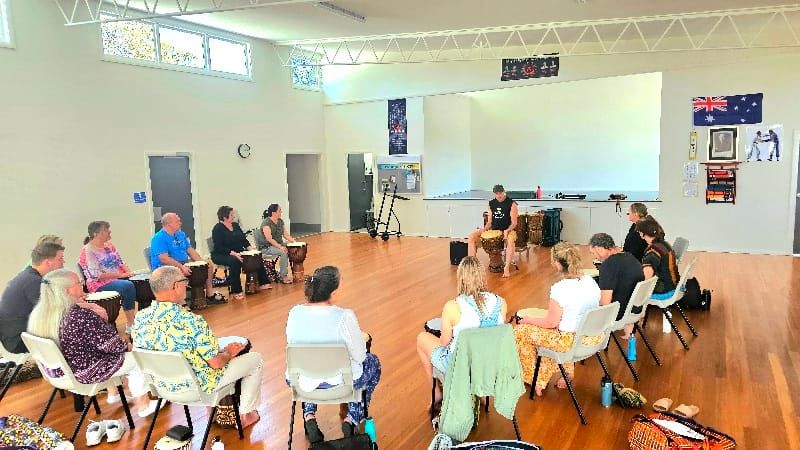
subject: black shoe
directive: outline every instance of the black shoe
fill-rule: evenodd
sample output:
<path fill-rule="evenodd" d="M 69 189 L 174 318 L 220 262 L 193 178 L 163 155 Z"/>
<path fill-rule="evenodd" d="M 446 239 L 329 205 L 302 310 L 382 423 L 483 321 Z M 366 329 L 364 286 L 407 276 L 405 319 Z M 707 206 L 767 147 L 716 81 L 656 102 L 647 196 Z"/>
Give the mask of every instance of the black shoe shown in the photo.
<path fill-rule="evenodd" d="M 304 421 L 304 427 L 305 433 L 308 439 L 311 444 L 319 443 L 324 441 L 324 435 L 318 427 L 316 419 L 312 419 Z"/>
<path fill-rule="evenodd" d="M 356 430 L 355 425 L 347 421 L 343 421 L 342 424 L 341 428 L 343 433 L 343 438 L 348 438 L 352 437 L 356 434 Z"/>
<path fill-rule="evenodd" d="M 207 296 L 206 300 L 209 305 L 216 305 L 228 303 L 227 299 L 220 293 L 216 291 L 213 295 L 209 296 Z"/>

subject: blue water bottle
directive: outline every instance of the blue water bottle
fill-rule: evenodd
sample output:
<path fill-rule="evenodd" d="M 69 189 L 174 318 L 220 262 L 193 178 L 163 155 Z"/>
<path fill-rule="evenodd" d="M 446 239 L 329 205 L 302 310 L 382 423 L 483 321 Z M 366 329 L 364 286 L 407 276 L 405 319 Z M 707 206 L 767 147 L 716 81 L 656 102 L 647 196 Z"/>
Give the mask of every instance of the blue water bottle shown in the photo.
<path fill-rule="evenodd" d="M 375 425 L 373 419 L 370 417 L 368 417 L 365 422 L 364 431 L 370 438 L 373 444 L 372 448 L 377 450 L 377 437 Z"/>
<path fill-rule="evenodd" d="M 636 361 L 637 357 L 636 352 L 636 339 L 632 334 L 628 340 L 628 346 L 627 357 L 628 361 Z"/>
<path fill-rule="evenodd" d="M 612 381 L 609 377 L 605 376 L 601 380 L 601 403 L 603 407 L 610 407 L 612 402 Z"/>

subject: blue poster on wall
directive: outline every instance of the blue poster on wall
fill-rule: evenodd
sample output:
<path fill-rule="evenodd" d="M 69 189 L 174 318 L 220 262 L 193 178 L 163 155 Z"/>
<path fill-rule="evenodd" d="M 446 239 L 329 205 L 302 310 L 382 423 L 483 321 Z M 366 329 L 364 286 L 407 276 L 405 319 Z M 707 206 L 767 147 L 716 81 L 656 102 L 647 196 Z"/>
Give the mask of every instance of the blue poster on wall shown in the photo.
<path fill-rule="evenodd" d="M 407 154 L 407 130 L 406 107 L 406 99 L 388 100 L 388 120 L 389 142 L 389 155 L 402 154 Z"/>

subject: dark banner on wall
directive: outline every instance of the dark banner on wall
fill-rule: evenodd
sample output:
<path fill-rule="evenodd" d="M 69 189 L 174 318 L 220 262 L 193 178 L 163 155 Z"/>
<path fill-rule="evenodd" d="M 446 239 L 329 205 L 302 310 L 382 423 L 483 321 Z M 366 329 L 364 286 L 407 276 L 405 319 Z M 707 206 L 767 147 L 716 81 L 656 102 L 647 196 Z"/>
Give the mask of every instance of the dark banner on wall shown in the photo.
<path fill-rule="evenodd" d="M 400 154 L 407 154 L 407 129 L 406 106 L 406 99 L 388 100 L 388 120 L 389 142 L 389 155 Z"/>
<path fill-rule="evenodd" d="M 521 80 L 525 79 L 558 76 L 560 62 L 558 56 L 553 56 L 549 57 L 543 57 L 512 59 L 502 59 L 502 70 L 501 81 Z"/>

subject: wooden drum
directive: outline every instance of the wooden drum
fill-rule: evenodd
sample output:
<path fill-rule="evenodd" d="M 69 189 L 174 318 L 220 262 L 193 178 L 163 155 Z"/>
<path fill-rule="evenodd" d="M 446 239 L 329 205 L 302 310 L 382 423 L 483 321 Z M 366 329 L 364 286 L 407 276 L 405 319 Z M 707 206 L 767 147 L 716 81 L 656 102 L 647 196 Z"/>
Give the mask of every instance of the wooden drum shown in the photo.
<path fill-rule="evenodd" d="M 220 426 L 228 428 L 236 428 L 236 418 L 233 406 L 233 397 L 229 395 L 220 399 L 218 408 L 214 417 L 214 421 Z M 218 344 L 221 351 L 224 347 L 233 342 L 243 343 L 244 347 L 236 356 L 247 354 L 251 350 L 252 346 L 248 338 L 236 336 L 227 336 L 218 339 Z M 236 390 L 241 392 L 241 379 L 236 381 Z"/>
<path fill-rule="evenodd" d="M 429 333 L 439 338 L 441 337 L 441 326 L 442 318 L 435 318 L 426 322 L 424 326 L 424 330 Z"/>
<path fill-rule="evenodd" d="M 529 244 L 534 245 L 542 245 L 542 233 L 544 217 L 544 213 L 540 211 L 533 214 L 528 214 L 528 240 Z"/>
<path fill-rule="evenodd" d="M 189 280 L 189 285 L 192 289 L 192 298 L 190 306 L 194 309 L 201 309 L 207 306 L 205 287 L 208 277 L 208 263 L 205 261 L 192 261 L 185 264 L 191 271 L 191 273 L 188 278 Z"/>
<path fill-rule="evenodd" d="M 304 268 L 303 263 L 306 258 L 307 252 L 307 244 L 304 242 L 295 242 L 293 243 L 287 243 L 286 245 L 288 252 L 288 257 L 290 261 L 293 278 L 293 282 L 299 282 L 304 280 Z"/>
<path fill-rule="evenodd" d="M 502 252 L 504 248 L 503 232 L 499 230 L 488 230 L 481 234 L 480 238 L 481 246 L 489 256 L 489 262 L 488 271 L 497 273 L 503 272 L 503 265 Z"/>
<path fill-rule="evenodd" d="M 122 297 L 117 291 L 98 291 L 100 292 L 90 293 L 86 295 L 86 302 L 97 304 L 107 311 L 108 322 L 113 325 L 118 317 L 121 306 Z"/>
<path fill-rule="evenodd" d="M 258 292 L 258 279 L 257 275 L 263 266 L 263 259 L 260 251 L 256 250 L 251 250 L 247 251 L 244 251 L 239 254 L 242 256 L 242 268 L 246 275 L 245 293 L 249 295 L 254 294 Z"/>
<path fill-rule="evenodd" d="M 518 214 L 518 220 L 517 225 L 515 229 L 516 235 L 515 247 L 519 249 L 520 248 L 526 248 L 528 245 L 528 230 L 529 214 Z"/>
<path fill-rule="evenodd" d="M 155 299 L 150 283 L 150 273 L 145 273 L 143 274 L 138 274 L 130 277 L 129 280 L 134 284 L 136 291 L 136 299 L 138 303 L 138 309 L 141 310 L 150 306 L 151 302 Z"/>

